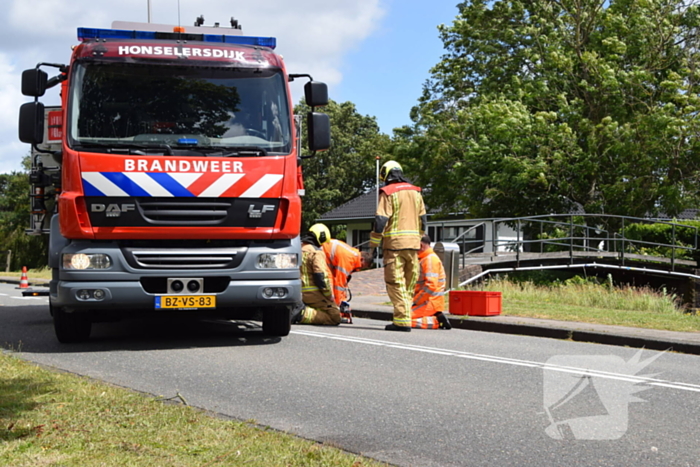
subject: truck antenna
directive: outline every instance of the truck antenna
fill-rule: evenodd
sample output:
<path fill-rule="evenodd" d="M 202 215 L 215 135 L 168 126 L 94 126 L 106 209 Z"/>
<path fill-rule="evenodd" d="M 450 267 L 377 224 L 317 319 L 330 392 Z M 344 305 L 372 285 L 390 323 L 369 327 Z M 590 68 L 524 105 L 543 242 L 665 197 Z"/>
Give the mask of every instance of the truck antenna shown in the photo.
<path fill-rule="evenodd" d="M 178 0 L 177 4 L 178 6 L 178 31 L 181 31 L 180 26 L 181 28 L 180 11 L 180 0 Z"/>

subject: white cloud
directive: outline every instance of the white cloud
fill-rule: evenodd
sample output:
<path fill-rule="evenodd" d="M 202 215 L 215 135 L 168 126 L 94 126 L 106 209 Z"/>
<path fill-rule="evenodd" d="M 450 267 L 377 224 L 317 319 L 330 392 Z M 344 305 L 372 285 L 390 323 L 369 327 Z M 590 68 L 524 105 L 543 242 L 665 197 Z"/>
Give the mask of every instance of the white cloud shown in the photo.
<path fill-rule="evenodd" d="M 20 90 L 20 82 L 16 75 L 16 69 L 10 62 L 9 56 L 5 53 L 0 53 L 0 173 L 6 173 L 20 170 L 22 157 L 28 153 L 28 147 L 19 141 L 17 131 L 18 108 L 24 100 Z"/>
<path fill-rule="evenodd" d="M 204 15 L 206 26 L 218 22 L 227 27 L 232 16 L 238 19 L 246 35 L 273 36 L 277 38 L 277 52 L 284 56 L 288 73 L 309 73 L 317 80 L 327 82 L 331 89 L 342 81 L 341 68 L 345 54 L 352 51 L 378 27 L 384 13 L 380 0 L 299 0 L 292 2 L 285 0 L 267 0 L 263 2 L 234 2 L 220 0 L 151 0 L 151 23 L 175 24 L 192 25 L 198 16 Z M 77 27 L 109 28 L 114 20 L 146 22 L 148 1 L 142 0 L 121 0 L 117 2 L 99 2 L 83 0 L 10 0 L 4 9 L 7 21 L 0 30 L 0 173 L 19 170 L 22 157 L 29 151 L 29 147 L 17 141 L 17 120 L 19 104 L 31 100 L 20 93 L 21 72 L 41 62 L 64 63 L 69 62 L 71 46 L 77 45 L 76 32 Z M 58 104 L 58 93 L 51 89 L 41 101 L 47 104 Z M 292 90 L 294 102 L 298 102 L 302 95 L 301 87 L 304 83 L 294 83 Z"/>

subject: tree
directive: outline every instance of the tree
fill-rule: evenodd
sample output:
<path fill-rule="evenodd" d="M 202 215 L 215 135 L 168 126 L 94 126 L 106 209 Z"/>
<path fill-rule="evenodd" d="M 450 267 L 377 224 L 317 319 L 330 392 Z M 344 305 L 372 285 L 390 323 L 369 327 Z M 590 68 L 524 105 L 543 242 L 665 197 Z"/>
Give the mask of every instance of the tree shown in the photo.
<path fill-rule="evenodd" d="M 577 206 L 587 212 L 639 216 L 663 211 L 673 216 L 688 207 L 696 207 L 700 174 L 700 106 L 698 75 L 700 7 L 677 0 L 471 0 L 458 5 L 460 12 L 452 25 L 439 27 L 447 53 L 433 69 L 417 106 L 412 110 L 413 126 L 396 133 L 399 154 L 419 175 L 419 183 L 433 188 L 426 195 L 426 203 L 445 212 L 466 208 L 475 217 L 514 216 L 565 212 Z"/>
<path fill-rule="evenodd" d="M 0 174 L 0 251 L 12 250 L 12 260 L 11 269 L 18 270 L 23 266 L 31 268 L 40 268 L 47 266 L 47 254 L 48 236 L 29 236 L 24 232 L 29 226 L 30 204 L 29 196 L 30 188 L 28 173 L 30 163 L 28 155 L 23 162 L 25 171 L 6 174 Z"/>
<path fill-rule="evenodd" d="M 375 184 L 375 163 L 376 157 L 384 158 L 388 153 L 391 142 L 388 136 L 379 132 L 379 128 L 374 117 L 360 115 L 352 102 L 337 103 L 331 100 L 327 106 L 318 110 L 330 116 L 332 144 L 331 148 L 303 161 L 303 169 L 305 189 L 305 195 L 302 201 L 303 210 L 302 219 L 303 228 L 307 228 L 316 222 L 320 216 L 364 193 L 373 188 Z M 305 116 L 310 109 L 304 104 L 299 104 L 295 110 L 295 114 Z"/>

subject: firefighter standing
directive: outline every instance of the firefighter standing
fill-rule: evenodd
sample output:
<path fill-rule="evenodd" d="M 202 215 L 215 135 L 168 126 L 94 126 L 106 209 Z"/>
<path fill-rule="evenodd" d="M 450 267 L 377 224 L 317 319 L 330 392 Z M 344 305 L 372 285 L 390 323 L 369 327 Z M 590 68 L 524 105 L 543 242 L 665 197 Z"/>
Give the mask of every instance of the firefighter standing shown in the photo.
<path fill-rule="evenodd" d="M 411 319 L 413 328 L 435 329 L 439 328 L 451 329 L 451 324 L 443 312 L 445 305 L 444 293 L 445 295 L 446 274 L 441 260 L 430 246 L 431 240 L 428 235 L 424 235 L 421 239 L 420 249 L 418 255 L 420 266 L 420 273 L 415 287 Z"/>
<path fill-rule="evenodd" d="M 293 323 L 329 325 L 338 325 L 341 321 L 340 311 L 334 300 L 332 291 L 333 283 L 331 273 L 326 261 L 325 255 L 319 246 L 331 239 L 327 228 L 321 225 L 322 228 L 314 226 L 302 238 L 302 261 L 301 265 L 302 291 L 302 299 L 305 306 L 293 319 Z"/>
<path fill-rule="evenodd" d="M 419 187 L 412 185 L 405 178 L 401 167 L 396 161 L 388 161 L 381 167 L 379 175 L 381 181 L 385 182 L 385 186 L 380 189 L 378 204 L 375 219 L 374 228 L 370 235 L 370 247 L 375 248 L 382 244 L 385 282 L 387 291 L 394 307 L 393 323 L 386 326 L 385 330 L 410 332 L 411 328 L 411 308 L 413 300 L 413 293 L 418 274 L 418 251 L 420 247 L 420 240 L 426 227 L 426 211 Z"/>

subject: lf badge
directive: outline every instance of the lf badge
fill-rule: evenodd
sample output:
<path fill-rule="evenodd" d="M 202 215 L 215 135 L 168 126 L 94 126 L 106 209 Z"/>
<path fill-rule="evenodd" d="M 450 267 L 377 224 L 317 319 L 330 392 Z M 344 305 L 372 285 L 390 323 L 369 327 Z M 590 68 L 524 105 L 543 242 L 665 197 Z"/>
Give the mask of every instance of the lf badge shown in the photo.
<path fill-rule="evenodd" d="M 264 213 L 269 211 L 273 211 L 276 207 L 273 205 L 264 205 L 263 204 L 262 209 L 256 209 L 256 206 L 253 204 L 251 204 L 248 210 L 249 218 L 261 218 Z"/>

